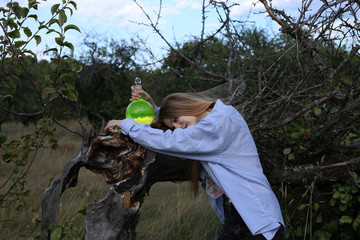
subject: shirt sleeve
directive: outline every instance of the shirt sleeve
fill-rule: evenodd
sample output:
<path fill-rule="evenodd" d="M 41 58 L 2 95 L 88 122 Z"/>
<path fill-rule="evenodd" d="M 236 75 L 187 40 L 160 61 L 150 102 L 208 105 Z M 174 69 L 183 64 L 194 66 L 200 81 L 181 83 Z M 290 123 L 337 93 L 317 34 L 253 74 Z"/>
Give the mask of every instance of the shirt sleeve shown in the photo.
<path fill-rule="evenodd" d="M 128 135 L 137 143 L 153 151 L 169 155 L 191 159 L 207 161 L 218 161 L 218 156 L 220 153 L 224 142 L 219 128 L 211 119 L 206 117 L 196 124 L 185 129 L 175 129 L 174 131 L 168 130 L 164 132 L 159 129 L 151 128 L 150 125 L 146 124 L 137 123 L 131 119 L 125 119 L 120 126 L 123 134 Z"/>

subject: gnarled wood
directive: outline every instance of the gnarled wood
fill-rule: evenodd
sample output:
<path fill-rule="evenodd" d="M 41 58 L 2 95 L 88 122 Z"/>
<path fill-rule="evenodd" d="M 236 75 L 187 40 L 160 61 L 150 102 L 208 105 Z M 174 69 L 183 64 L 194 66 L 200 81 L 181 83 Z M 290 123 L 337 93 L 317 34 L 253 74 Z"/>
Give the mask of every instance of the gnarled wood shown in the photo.
<path fill-rule="evenodd" d="M 59 212 L 60 199 L 62 194 L 66 189 L 76 186 L 79 169 L 84 167 L 96 173 L 104 176 L 106 183 L 113 185 L 104 199 L 97 203 L 90 204 L 87 209 L 86 214 L 84 238 L 89 240 L 94 239 L 135 239 L 136 235 L 135 230 L 139 218 L 138 213 L 140 207 L 144 200 L 146 194 L 154 183 L 164 181 L 184 181 L 189 179 L 187 172 L 188 167 L 187 162 L 178 158 L 157 154 L 144 148 L 132 141 L 129 137 L 122 134 L 118 128 L 114 128 L 108 135 L 104 135 L 92 136 L 89 140 L 90 145 L 82 145 L 77 155 L 68 162 L 64 167 L 61 179 L 54 180 L 50 187 L 46 189 L 42 201 L 42 217 L 43 221 L 42 225 L 43 239 L 49 239 L 52 232 L 57 224 Z"/>
<path fill-rule="evenodd" d="M 76 156 L 67 162 L 63 169 L 62 175 L 61 179 L 57 179 L 52 182 L 51 186 L 46 189 L 43 198 L 41 202 L 42 212 L 42 225 L 41 223 L 42 237 L 44 239 L 49 239 L 51 233 L 54 229 L 57 224 L 59 212 L 60 200 L 62 193 L 68 188 L 73 187 L 77 185 L 77 181 L 79 170 L 83 166 L 86 158 L 88 147 L 82 146 Z"/>
<path fill-rule="evenodd" d="M 86 210 L 85 231 L 85 239 L 89 240 L 108 239 L 106 240 L 131 239 L 135 239 L 135 228 L 138 222 L 138 215 L 139 205 L 131 207 L 125 207 L 126 204 L 124 196 L 115 192 L 113 188 L 111 188 L 108 193 L 106 197 L 101 201 L 97 203 L 90 204 Z"/>

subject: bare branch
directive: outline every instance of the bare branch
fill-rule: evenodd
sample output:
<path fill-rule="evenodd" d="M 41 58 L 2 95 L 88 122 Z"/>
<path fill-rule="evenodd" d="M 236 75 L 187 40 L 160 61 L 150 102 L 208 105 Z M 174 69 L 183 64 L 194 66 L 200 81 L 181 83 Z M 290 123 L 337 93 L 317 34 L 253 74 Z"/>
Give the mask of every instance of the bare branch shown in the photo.
<path fill-rule="evenodd" d="M 330 99 L 333 98 L 333 95 L 329 95 L 329 96 L 322 97 L 321 99 L 315 101 L 307 107 L 301 110 L 294 114 L 295 115 L 290 116 L 280 123 L 274 125 L 270 125 L 262 126 L 251 129 L 251 132 L 267 129 L 280 128 L 278 127 L 284 126 L 295 119 L 304 114 L 316 106 L 317 106 Z"/>
<path fill-rule="evenodd" d="M 274 15 L 273 11 L 272 11 L 267 2 L 267 0 L 260 0 L 260 2 L 262 2 L 266 10 L 272 19 L 276 21 L 280 26 L 284 26 L 284 22 Z"/>
<path fill-rule="evenodd" d="M 225 81 L 230 81 L 227 77 L 220 75 L 215 74 L 207 70 L 201 66 L 197 63 L 191 60 L 182 53 L 175 49 L 172 45 L 163 35 L 158 28 L 156 24 L 154 24 L 151 18 L 146 12 L 142 6 L 135 0 L 133 0 L 142 11 L 148 20 L 150 24 L 147 26 L 150 26 L 160 37 L 166 44 L 167 46 L 177 54 L 186 60 L 186 61 L 197 69 L 205 74 L 215 78 L 221 79 Z M 219 32 L 225 27 L 226 23 L 224 23 L 214 34 L 210 36 L 200 44 L 202 44 L 208 40 L 213 38 L 211 37 L 215 35 Z"/>

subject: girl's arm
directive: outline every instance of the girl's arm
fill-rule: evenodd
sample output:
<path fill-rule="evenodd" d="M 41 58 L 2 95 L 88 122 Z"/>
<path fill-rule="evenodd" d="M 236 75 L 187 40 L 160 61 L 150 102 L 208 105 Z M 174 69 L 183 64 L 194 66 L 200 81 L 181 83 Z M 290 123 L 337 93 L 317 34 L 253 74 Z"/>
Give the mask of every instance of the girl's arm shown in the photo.
<path fill-rule="evenodd" d="M 134 141 L 147 148 L 156 152 L 163 153 L 163 154 L 199 160 L 204 160 L 219 159 L 217 156 L 223 148 L 223 137 L 220 133 L 220 129 L 214 124 L 207 120 L 203 119 L 198 123 L 185 129 L 176 129 L 173 131 L 169 130 L 165 132 L 159 129 L 152 128 L 147 124 L 140 124 L 135 122 L 131 119 L 126 119 L 121 123 L 120 127 L 125 135 L 129 135 Z"/>

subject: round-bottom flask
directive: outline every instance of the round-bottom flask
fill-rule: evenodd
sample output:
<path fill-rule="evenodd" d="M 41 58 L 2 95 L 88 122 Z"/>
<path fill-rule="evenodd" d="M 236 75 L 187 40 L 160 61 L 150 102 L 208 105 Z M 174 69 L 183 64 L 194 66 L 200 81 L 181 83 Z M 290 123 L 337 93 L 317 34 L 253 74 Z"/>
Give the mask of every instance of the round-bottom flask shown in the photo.
<path fill-rule="evenodd" d="M 130 104 L 128 106 L 126 110 L 126 118 L 132 118 L 135 122 L 151 124 L 154 119 L 154 110 L 151 104 L 143 99 L 138 99 L 140 100 L 135 100 Z"/>
<path fill-rule="evenodd" d="M 141 97 L 139 100 L 135 100 L 131 103 L 128 106 L 126 110 L 126 118 L 131 118 L 135 121 L 139 123 L 144 123 L 151 124 L 154 119 L 154 110 L 152 105 Z M 135 80 L 135 89 L 140 90 L 142 89 L 141 80 L 138 76 Z"/>

